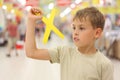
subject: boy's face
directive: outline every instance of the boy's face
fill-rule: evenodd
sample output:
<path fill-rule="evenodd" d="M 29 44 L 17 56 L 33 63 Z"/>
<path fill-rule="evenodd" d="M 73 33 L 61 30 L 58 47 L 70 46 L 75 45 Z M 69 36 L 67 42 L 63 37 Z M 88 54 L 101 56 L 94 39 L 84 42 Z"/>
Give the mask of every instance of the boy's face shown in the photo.
<path fill-rule="evenodd" d="M 94 43 L 96 39 L 96 38 L 100 37 L 100 35 L 102 31 L 100 28 L 98 28 L 94 29 L 92 25 L 89 20 L 89 19 L 84 20 L 80 21 L 79 19 L 75 19 L 73 22 L 72 27 L 73 25 L 73 40 L 76 46 L 79 47 L 87 47 L 93 45 L 94 45 Z"/>

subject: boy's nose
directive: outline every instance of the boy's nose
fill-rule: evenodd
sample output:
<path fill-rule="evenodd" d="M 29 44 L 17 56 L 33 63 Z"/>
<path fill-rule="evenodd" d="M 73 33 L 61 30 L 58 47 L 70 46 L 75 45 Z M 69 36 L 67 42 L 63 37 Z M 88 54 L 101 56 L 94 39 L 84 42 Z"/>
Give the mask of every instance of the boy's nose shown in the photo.
<path fill-rule="evenodd" d="M 75 29 L 74 35 L 78 35 L 79 32 L 76 30 Z"/>

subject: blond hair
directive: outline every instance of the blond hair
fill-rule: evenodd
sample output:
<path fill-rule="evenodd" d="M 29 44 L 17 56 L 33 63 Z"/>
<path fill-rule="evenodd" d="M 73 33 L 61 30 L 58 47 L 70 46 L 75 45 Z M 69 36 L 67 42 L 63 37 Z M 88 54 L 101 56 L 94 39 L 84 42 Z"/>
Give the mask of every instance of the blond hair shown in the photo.
<path fill-rule="evenodd" d="M 92 25 L 94 29 L 97 28 L 101 28 L 103 31 L 105 21 L 104 16 L 97 8 L 93 7 L 89 7 L 85 8 L 81 10 L 77 11 L 77 12 L 74 17 L 73 20 L 73 21 L 77 19 L 79 19 L 81 21 L 86 20 L 88 18 Z"/>

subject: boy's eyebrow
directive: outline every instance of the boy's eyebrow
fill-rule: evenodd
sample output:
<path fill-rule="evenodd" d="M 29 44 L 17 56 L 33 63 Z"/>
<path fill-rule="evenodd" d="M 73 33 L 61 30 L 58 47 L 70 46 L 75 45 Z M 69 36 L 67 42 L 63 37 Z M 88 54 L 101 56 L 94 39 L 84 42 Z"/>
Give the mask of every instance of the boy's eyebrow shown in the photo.
<path fill-rule="evenodd" d="M 83 24 L 79 24 L 78 27 L 84 26 L 83 25 Z M 74 22 L 72 25 L 73 26 L 75 26 Z"/>
<path fill-rule="evenodd" d="M 75 26 L 72 22 L 72 26 L 74 27 Z"/>

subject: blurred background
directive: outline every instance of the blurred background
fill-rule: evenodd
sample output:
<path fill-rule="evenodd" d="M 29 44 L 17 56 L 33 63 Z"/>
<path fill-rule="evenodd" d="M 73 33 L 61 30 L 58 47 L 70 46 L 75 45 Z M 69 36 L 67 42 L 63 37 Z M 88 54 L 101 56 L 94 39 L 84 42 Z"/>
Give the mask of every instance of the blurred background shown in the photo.
<path fill-rule="evenodd" d="M 72 42 L 71 32 L 71 28 L 72 18 L 76 12 L 78 10 L 86 7 L 93 6 L 97 7 L 104 15 L 105 17 L 105 21 L 104 30 L 102 35 L 101 38 L 96 41 L 96 47 L 103 52 L 104 55 L 106 56 L 113 62 L 114 66 L 114 80 L 120 80 L 120 75 L 119 77 L 120 71 L 120 0 L 0 0 L 0 80 L 60 80 L 60 73 L 59 64 L 50 64 L 49 61 L 35 60 L 28 58 L 25 56 L 24 45 L 25 40 L 26 24 L 27 16 L 28 12 L 31 8 L 32 7 L 39 7 L 43 11 L 43 15 L 48 18 L 49 18 L 52 9 L 56 7 L 57 11 L 54 21 L 54 25 L 64 34 L 65 38 L 63 40 L 59 37 L 53 32 L 52 31 L 50 35 L 47 44 L 43 44 L 42 40 L 44 35 L 45 27 L 46 25 L 42 22 L 38 22 L 36 26 L 35 32 L 37 45 L 38 48 L 53 48 L 57 46 L 63 45 L 67 45 L 74 46 Z M 9 44 L 9 41 L 11 41 L 11 44 Z M 12 42 L 13 43 L 15 44 L 13 46 Z M 12 46 L 11 50 L 10 46 Z"/>

